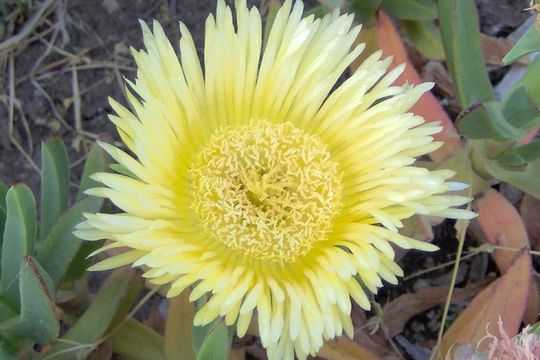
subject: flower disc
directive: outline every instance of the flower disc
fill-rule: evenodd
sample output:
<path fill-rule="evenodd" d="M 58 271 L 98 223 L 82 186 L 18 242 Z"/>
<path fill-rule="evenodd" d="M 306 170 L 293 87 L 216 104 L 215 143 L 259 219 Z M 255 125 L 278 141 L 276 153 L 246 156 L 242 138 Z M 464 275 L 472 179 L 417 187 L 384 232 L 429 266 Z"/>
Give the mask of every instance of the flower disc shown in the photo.
<path fill-rule="evenodd" d="M 238 250 L 245 256 L 280 262 L 293 262 L 297 256 L 303 256 L 311 249 L 313 243 L 325 239 L 332 225 L 332 219 L 339 209 L 341 193 L 341 181 L 336 164 L 331 160 L 330 153 L 318 138 L 294 127 L 291 123 L 272 124 L 266 121 L 259 121 L 254 124 L 218 132 L 207 143 L 191 169 L 194 187 L 194 209 L 207 233 L 233 250 Z"/>

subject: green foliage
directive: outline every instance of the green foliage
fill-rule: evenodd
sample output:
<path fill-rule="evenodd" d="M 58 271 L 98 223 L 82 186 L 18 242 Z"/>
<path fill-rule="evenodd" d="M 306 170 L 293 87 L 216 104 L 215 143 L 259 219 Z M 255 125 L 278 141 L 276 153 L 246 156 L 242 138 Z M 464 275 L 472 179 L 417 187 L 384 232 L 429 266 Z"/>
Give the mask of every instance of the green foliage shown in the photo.
<path fill-rule="evenodd" d="M 47 274 L 37 261 L 30 256 L 26 256 L 20 270 L 19 282 L 21 311 L 19 315 L 1 323 L 0 330 L 3 336 L 23 338 L 30 339 L 38 343 L 46 343 L 52 341 L 58 336 L 60 329 L 58 316 L 54 302 L 54 287 L 50 279 Z"/>
<path fill-rule="evenodd" d="M 540 322 L 537 322 L 530 326 L 529 333 L 537 334 L 535 335 L 540 336 Z"/>
<path fill-rule="evenodd" d="M 353 0 L 348 2 L 348 6 L 349 10 L 355 13 L 355 19 L 361 23 L 365 23 L 369 21 L 375 13 L 380 6 L 383 0 Z"/>
<path fill-rule="evenodd" d="M 83 197 L 82 190 L 97 185 L 88 177 L 94 172 L 105 170 L 108 159 L 102 150 L 96 147 L 90 152 L 81 181 L 81 191 L 78 202 L 68 210 L 69 196 L 69 163 L 65 147 L 59 139 L 49 139 L 42 144 L 41 187 L 41 208 L 39 222 L 36 212 L 36 205 L 33 194 L 29 187 L 23 184 L 18 184 L 8 189 L 4 183 L 0 181 L 0 228 L 3 241 L 2 246 L 0 284 L 0 359 L 16 359 L 25 354 L 32 352 L 32 345 L 36 343 L 43 344 L 50 343 L 56 339 L 60 331 L 58 312 L 55 302 L 56 291 L 66 276 L 68 268 L 80 277 L 84 274 L 88 263 L 74 260 L 79 256 L 84 259 L 92 249 L 81 250 L 81 241 L 72 234 L 75 225 L 83 220 L 83 212 L 98 212 L 102 204 L 102 199 Z M 121 315 L 127 314 L 124 307 L 115 306 L 108 310 Z M 122 292 L 122 297 L 128 293 L 131 302 L 137 295 L 133 291 L 139 291 L 141 287 L 134 287 L 131 292 Z"/>
<path fill-rule="evenodd" d="M 198 352 L 197 353 L 197 360 L 204 360 L 208 359 L 219 360 L 224 360 L 228 359 L 228 355 L 231 347 L 231 339 L 227 327 L 223 321 L 215 321 L 206 334 Z"/>
<path fill-rule="evenodd" d="M 55 225 L 48 236 L 44 241 L 37 254 L 37 259 L 42 262 L 44 267 L 50 275 L 56 285 L 58 285 L 65 274 L 71 262 L 76 256 L 82 241 L 73 234 L 73 230 L 76 225 L 85 219 L 83 215 L 86 212 L 97 212 L 101 206 L 101 202 L 96 200 L 96 198 L 85 198 L 77 203 L 63 215 Z"/>
<path fill-rule="evenodd" d="M 99 345 L 108 331 L 114 330 L 114 326 L 118 325 L 119 317 L 125 316 L 126 310 L 132 305 L 134 298 L 133 293 L 135 289 L 140 291 L 142 284 L 142 280 L 132 272 L 128 271 L 123 271 L 112 274 L 101 288 L 86 311 L 61 339 L 53 345 L 52 349 L 37 359 L 53 358 L 57 360 L 66 360 L 84 358 Z"/>
<path fill-rule="evenodd" d="M 526 55 L 531 53 L 540 51 L 540 30 L 536 23 L 533 23 L 529 29 L 524 35 L 506 55 L 503 59 L 503 64 L 506 65 L 510 64 L 516 61 L 520 58 Z"/>
<path fill-rule="evenodd" d="M 462 135 L 470 139 L 514 140 L 519 140 L 526 134 L 526 130 L 515 127 L 505 116 L 501 103 L 494 101 L 483 104 L 479 103 L 474 105 L 462 113 L 455 122 Z"/>
<path fill-rule="evenodd" d="M 438 19 L 438 10 L 436 2 L 432 0 L 383 0 L 381 6 L 382 9 L 390 15 L 398 19 L 407 20 L 417 20 L 424 21 Z"/>
<path fill-rule="evenodd" d="M 0 179 L 0 246 L 2 246 L 3 238 L 2 234 L 4 233 L 4 227 L 6 219 L 7 212 L 6 203 L 6 197 L 8 189 L 8 188 Z"/>
<path fill-rule="evenodd" d="M 445 58 L 444 50 L 442 46 L 442 42 L 439 28 L 435 24 L 433 21 L 416 21 L 404 20 L 401 22 L 403 29 L 404 29 L 416 48 L 425 56 L 430 59 L 437 60 L 441 60 Z"/>
<path fill-rule="evenodd" d="M 132 360 L 146 360 L 150 359 L 155 360 L 164 360 L 164 355 L 163 351 L 164 347 L 164 340 L 162 335 L 161 335 L 151 328 L 133 319 L 129 319 L 111 336 L 113 349 L 117 353 L 123 355 Z"/>
<path fill-rule="evenodd" d="M 40 239 L 44 239 L 49 233 L 51 229 L 67 206 L 69 194 L 69 162 L 67 152 L 64 145 L 60 139 L 56 138 L 52 138 L 42 144 L 41 159 L 42 163 L 41 168 L 42 177 L 41 184 L 41 203 L 40 226 Z"/>
<path fill-rule="evenodd" d="M 452 76 L 461 105 L 466 108 L 477 102 L 487 103 L 496 100 L 487 74 L 479 36 L 478 14 L 473 0 L 439 0 L 439 18 L 448 67 Z"/>
<path fill-rule="evenodd" d="M 4 238 L 2 251 L 1 264 L 0 294 L 15 312 L 20 309 L 19 298 L 19 275 L 23 262 L 24 257 L 28 255 L 32 255 L 36 234 L 36 214 L 34 197 L 30 189 L 25 185 L 16 185 L 9 189 L 6 196 L 7 215 L 3 237 Z"/>
<path fill-rule="evenodd" d="M 501 101 L 496 101 L 486 71 L 479 38 L 478 17 L 473 0 L 439 0 L 441 30 L 448 66 L 455 83 L 457 94 L 461 104 L 466 110 L 458 117 L 456 124 L 462 135 L 471 140 L 469 153 L 472 169 L 485 181 L 482 185 L 487 186 L 493 182 L 504 181 L 536 197 L 540 197 L 540 184 L 537 180 L 540 175 L 540 145 L 537 141 L 527 145 L 520 145 L 519 141 L 532 129 L 540 126 L 540 83 L 538 79 L 540 72 L 540 61 L 532 63 L 523 79 L 513 86 Z M 506 60 L 510 62 L 529 52 L 534 48 L 532 44 L 536 36 L 535 30 L 529 31 L 507 55 Z M 482 188 L 475 187 L 476 192 Z"/>

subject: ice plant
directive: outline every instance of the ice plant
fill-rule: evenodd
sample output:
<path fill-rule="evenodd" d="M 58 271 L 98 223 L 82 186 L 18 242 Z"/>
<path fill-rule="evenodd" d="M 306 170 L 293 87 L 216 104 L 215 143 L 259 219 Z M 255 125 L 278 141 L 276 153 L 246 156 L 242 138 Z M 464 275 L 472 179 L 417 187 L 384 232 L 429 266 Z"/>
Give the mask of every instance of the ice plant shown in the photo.
<path fill-rule="evenodd" d="M 302 18 L 303 3 L 286 1 L 274 20 L 267 42 L 263 47 L 261 18 L 256 8 L 247 9 L 245 1 L 236 1 L 236 23 L 229 7 L 219 0 L 216 15 L 207 17 L 203 72 L 189 30 L 181 23 L 180 60 L 157 22 L 152 31 L 142 23 L 146 51 L 132 51 L 138 66 L 137 80 L 129 85 L 128 97 L 134 112 L 111 100 L 116 115 L 111 118 L 132 155 L 108 144 L 100 144 L 124 169 L 117 174 L 95 173 L 94 179 L 106 185 L 87 192 L 110 200 L 125 212 L 120 214 L 88 214 L 76 233 L 85 240 L 112 239 L 111 247 L 129 247 L 129 251 L 96 264 L 94 271 L 130 264 L 143 267 L 146 277 L 157 284 L 169 284 L 168 296 L 175 296 L 189 288 L 192 302 L 206 294 L 208 298 L 195 317 L 195 325 L 207 324 L 222 315 L 228 325 L 236 324 L 238 336 L 244 335 L 252 318 L 256 317 L 261 340 L 271 359 L 303 358 L 318 351 L 325 340 L 345 333 L 352 337 L 351 298 L 364 308 L 370 307 L 364 288 L 375 293 L 384 280 L 395 284 L 402 271 L 394 262 L 393 244 L 404 247 L 432 251 L 436 247 L 399 234 L 400 221 L 418 213 L 451 218 L 469 218 L 474 214 L 454 207 L 467 203 L 469 198 L 446 193 L 464 186 L 447 181 L 454 173 L 446 170 L 432 171 L 414 165 L 415 157 L 429 153 L 441 146 L 431 137 L 442 128 L 407 111 L 431 85 L 392 87 L 403 68 L 388 70 L 390 59 L 381 60 L 381 51 L 370 56 L 353 75 L 332 91 L 337 81 L 364 46 L 352 47 L 361 27 L 352 27 L 353 16 L 334 13 L 321 19 Z"/>

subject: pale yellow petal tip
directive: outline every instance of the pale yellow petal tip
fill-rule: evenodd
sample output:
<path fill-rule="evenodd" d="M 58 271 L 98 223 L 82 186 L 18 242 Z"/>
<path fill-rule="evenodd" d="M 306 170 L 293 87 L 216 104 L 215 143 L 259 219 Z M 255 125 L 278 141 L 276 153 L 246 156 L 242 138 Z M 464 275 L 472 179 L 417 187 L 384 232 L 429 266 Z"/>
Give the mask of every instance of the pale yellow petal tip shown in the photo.
<path fill-rule="evenodd" d="M 433 244 L 426 241 L 422 241 L 416 240 L 415 241 L 411 241 L 411 248 L 414 249 L 423 251 L 428 252 L 434 252 L 440 250 L 438 246 Z"/>

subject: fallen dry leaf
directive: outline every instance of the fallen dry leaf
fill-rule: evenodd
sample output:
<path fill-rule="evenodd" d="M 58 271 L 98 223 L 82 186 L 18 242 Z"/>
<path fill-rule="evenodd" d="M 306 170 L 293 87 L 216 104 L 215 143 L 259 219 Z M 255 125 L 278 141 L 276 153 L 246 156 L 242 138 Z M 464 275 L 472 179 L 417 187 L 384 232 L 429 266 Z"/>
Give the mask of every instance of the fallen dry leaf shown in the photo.
<path fill-rule="evenodd" d="M 524 222 L 515 207 L 503 196 L 498 192 L 490 188 L 484 193 L 483 197 L 474 202 L 474 207 L 479 215 L 477 220 L 483 235 L 482 239 L 492 244 L 514 249 L 515 251 L 503 250 L 497 250 L 492 253 L 492 256 L 502 274 L 506 273 L 516 257 L 516 251 L 523 248 L 530 248 L 530 244 Z M 525 323 L 532 323 L 537 320 L 540 309 L 540 294 L 537 286 L 531 276 L 529 296 L 524 317 Z M 528 256 L 529 262 L 533 261 L 528 251 L 524 256 Z"/>
<path fill-rule="evenodd" d="M 246 352 L 244 347 L 232 347 L 232 348 L 229 354 L 228 360 L 245 360 L 246 356 Z"/>
<path fill-rule="evenodd" d="M 451 76 L 448 71 L 443 65 L 440 61 L 430 61 L 422 68 L 422 79 L 426 81 L 435 82 L 435 86 L 444 98 L 452 99 L 456 98 L 456 93 Z"/>
<path fill-rule="evenodd" d="M 468 343 L 477 344 L 486 334 L 486 330 L 495 335 L 500 336 L 497 324 L 499 317 L 502 319 L 506 333 L 511 337 L 516 335 L 520 327 L 529 293 L 530 285 L 532 278 L 532 267 L 529 254 L 525 249 L 519 255 L 503 275 L 479 293 L 459 316 L 445 333 L 437 353 L 437 359 L 444 359 L 446 354 L 454 347 Z M 480 350 L 485 350 L 486 342 L 480 345 Z"/>
<path fill-rule="evenodd" d="M 353 302 L 352 307 L 351 316 L 354 328 L 356 329 L 353 340 L 362 346 L 365 347 L 379 357 L 383 358 L 391 353 L 387 340 L 383 333 L 379 331 L 372 333 L 370 330 L 369 322 L 365 312 L 360 306 Z"/>
<path fill-rule="evenodd" d="M 383 313 L 382 322 L 391 338 L 402 332 L 405 325 L 410 318 L 440 304 L 445 302 L 449 290 L 449 286 L 438 286 L 425 288 L 415 293 L 410 293 L 402 295 L 393 300 L 383 307 Z M 468 285 L 463 288 L 455 288 L 453 292 L 452 302 L 466 301 L 486 285 L 486 282 L 482 282 Z"/>
<path fill-rule="evenodd" d="M 503 38 L 494 37 L 481 33 L 480 34 L 480 39 L 483 51 L 486 64 L 490 65 L 499 66 L 502 64 L 502 60 L 504 57 L 510 50 L 514 46 L 511 42 Z M 525 57 L 517 61 L 518 63 L 526 65 L 528 62 Z"/>
<path fill-rule="evenodd" d="M 538 251 L 540 250 L 540 223 L 539 219 L 540 213 L 540 200 L 530 195 L 525 194 L 521 200 L 520 209 L 521 216 L 527 231 L 532 249 Z"/>
<path fill-rule="evenodd" d="M 360 359 L 365 360 L 380 360 L 381 358 L 376 355 L 371 351 L 346 337 L 340 337 L 335 340 L 325 342 L 318 355 L 318 357 L 328 360 L 356 360 Z"/>
<path fill-rule="evenodd" d="M 526 230 L 520 215 L 512 204 L 496 190 L 489 189 L 484 192 L 483 196 L 474 202 L 473 207 L 475 211 L 479 214 L 477 220 L 484 235 L 483 239 L 491 244 L 515 249 L 515 251 L 501 250 L 494 251 L 492 255 L 501 273 L 505 273 L 513 262 L 516 255 L 516 251 L 530 246 Z"/>

